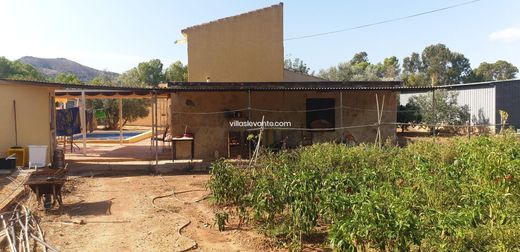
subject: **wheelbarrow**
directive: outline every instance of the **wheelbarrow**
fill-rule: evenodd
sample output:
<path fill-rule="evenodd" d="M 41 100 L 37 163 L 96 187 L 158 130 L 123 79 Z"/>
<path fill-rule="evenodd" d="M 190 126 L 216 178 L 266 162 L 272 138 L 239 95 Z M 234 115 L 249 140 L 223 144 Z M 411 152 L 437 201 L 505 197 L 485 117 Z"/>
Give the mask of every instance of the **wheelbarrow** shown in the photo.
<path fill-rule="evenodd" d="M 54 170 L 56 169 L 44 168 L 40 169 L 32 173 L 24 184 L 29 187 L 35 194 L 39 206 L 42 201 L 42 197 L 44 208 L 47 210 L 51 208 L 56 205 L 56 201 L 61 207 L 63 204 L 62 195 L 61 191 L 66 180 L 67 166 L 65 168 Z"/>

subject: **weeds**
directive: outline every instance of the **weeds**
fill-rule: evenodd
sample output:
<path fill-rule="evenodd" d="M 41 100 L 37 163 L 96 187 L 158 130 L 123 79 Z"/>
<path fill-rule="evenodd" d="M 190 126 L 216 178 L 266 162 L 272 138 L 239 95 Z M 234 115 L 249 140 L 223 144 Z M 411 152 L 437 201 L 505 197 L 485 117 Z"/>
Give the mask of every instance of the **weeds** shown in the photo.
<path fill-rule="evenodd" d="M 225 227 L 229 219 L 229 214 L 226 212 L 217 212 L 215 215 L 215 223 L 218 227 L 218 230 L 221 231 L 225 231 Z"/>

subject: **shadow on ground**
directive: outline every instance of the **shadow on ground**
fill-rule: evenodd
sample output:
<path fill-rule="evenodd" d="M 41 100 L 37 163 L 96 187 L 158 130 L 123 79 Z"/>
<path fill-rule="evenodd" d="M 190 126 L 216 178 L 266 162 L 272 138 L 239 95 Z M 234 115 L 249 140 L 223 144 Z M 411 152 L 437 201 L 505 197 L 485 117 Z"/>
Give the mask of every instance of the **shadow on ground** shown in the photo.
<path fill-rule="evenodd" d="M 80 201 L 76 203 L 63 205 L 61 208 L 57 209 L 48 210 L 46 214 L 56 215 L 60 215 L 65 214 L 71 216 L 94 216 L 111 215 L 112 199 L 102 201 L 94 202 L 88 202 Z"/>

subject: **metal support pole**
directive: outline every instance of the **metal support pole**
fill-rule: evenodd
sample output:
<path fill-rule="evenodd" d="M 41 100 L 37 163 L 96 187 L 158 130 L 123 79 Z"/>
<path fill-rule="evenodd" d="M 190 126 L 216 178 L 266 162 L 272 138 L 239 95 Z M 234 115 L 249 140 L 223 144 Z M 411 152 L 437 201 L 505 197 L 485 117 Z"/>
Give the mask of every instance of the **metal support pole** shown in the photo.
<path fill-rule="evenodd" d="M 119 98 L 119 139 L 121 146 L 123 143 L 123 99 L 121 98 Z"/>
<path fill-rule="evenodd" d="M 156 135 L 155 129 L 154 126 L 155 119 L 154 118 L 154 113 L 153 98 L 153 94 L 151 100 L 152 101 L 151 106 L 151 121 L 152 131 L 151 144 L 150 151 L 153 147 L 154 149 L 154 143 Z"/>
<path fill-rule="evenodd" d="M 82 139 L 83 147 L 82 151 L 84 156 L 86 156 L 87 152 L 86 154 L 86 101 L 85 92 L 83 89 L 81 93 L 80 113 L 80 120 L 82 131 Z"/>
<path fill-rule="evenodd" d="M 155 92 L 154 95 L 154 115 L 155 121 L 153 127 L 155 128 L 154 132 L 157 132 L 157 120 L 158 116 L 157 111 L 157 95 Z M 158 143 L 159 142 L 155 141 L 155 165 L 158 166 Z"/>

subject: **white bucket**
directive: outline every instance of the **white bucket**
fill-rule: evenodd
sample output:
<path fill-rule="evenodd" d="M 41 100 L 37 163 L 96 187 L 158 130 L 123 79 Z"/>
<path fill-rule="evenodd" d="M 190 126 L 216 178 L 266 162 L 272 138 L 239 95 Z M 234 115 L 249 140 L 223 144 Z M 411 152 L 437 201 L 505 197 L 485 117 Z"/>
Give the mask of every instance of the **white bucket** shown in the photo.
<path fill-rule="evenodd" d="M 29 153 L 29 167 L 42 167 L 46 166 L 47 162 L 47 145 L 28 145 Z"/>

